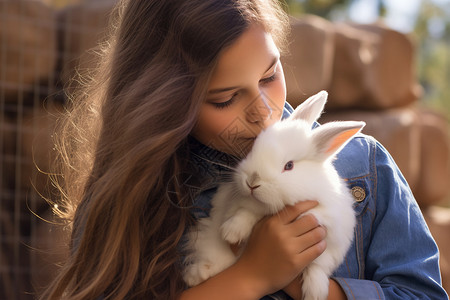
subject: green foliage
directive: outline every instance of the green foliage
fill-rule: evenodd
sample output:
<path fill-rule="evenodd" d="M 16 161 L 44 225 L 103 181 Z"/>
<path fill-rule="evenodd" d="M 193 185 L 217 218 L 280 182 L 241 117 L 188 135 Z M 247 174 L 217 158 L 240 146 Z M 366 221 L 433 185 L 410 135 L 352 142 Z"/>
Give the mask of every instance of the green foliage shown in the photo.
<path fill-rule="evenodd" d="M 80 3 L 82 1 L 80 0 L 48 0 L 47 3 L 51 6 L 55 7 L 56 8 L 61 8 L 74 4 Z"/>
<path fill-rule="evenodd" d="M 301 2 L 297 0 L 279 0 L 285 4 L 286 10 L 290 15 L 294 16 L 298 16 L 304 13 L 304 8 Z"/>
<path fill-rule="evenodd" d="M 298 15 L 302 13 L 307 13 L 317 15 L 329 19 L 333 13 L 337 10 L 348 10 L 348 8 L 353 1 L 354 0 L 284 0 L 280 0 L 287 4 L 289 13 L 294 15 Z M 383 0 L 376 0 L 378 4 L 379 15 L 384 16 L 386 12 L 386 9 Z"/>
<path fill-rule="evenodd" d="M 287 3 L 289 9 L 288 10 L 290 14 L 294 15 L 298 15 L 303 13 L 307 13 L 316 15 L 321 16 L 325 18 L 329 18 L 331 12 L 335 10 L 337 7 L 348 6 L 352 0 L 286 0 L 283 2 Z"/>
<path fill-rule="evenodd" d="M 425 93 L 421 103 L 438 110 L 447 116 L 450 121 L 450 24 L 450 17 L 444 8 L 438 6 L 428 0 L 423 0 L 420 14 L 415 26 L 414 35 L 417 41 L 418 49 L 417 53 L 418 59 L 418 74 L 420 82 L 424 88 Z M 443 26 L 442 36 L 434 36 L 432 33 L 433 20 L 434 21 L 443 22 L 440 26 Z"/>

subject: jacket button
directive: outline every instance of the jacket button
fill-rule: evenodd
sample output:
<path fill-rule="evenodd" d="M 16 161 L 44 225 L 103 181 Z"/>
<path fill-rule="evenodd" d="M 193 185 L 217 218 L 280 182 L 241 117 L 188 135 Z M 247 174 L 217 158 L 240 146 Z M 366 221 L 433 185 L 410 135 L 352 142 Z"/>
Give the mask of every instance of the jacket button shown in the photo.
<path fill-rule="evenodd" d="M 353 188 L 352 186 L 351 192 L 356 202 L 361 202 L 365 199 L 366 195 L 365 190 L 362 188 L 358 186 L 354 186 Z"/>

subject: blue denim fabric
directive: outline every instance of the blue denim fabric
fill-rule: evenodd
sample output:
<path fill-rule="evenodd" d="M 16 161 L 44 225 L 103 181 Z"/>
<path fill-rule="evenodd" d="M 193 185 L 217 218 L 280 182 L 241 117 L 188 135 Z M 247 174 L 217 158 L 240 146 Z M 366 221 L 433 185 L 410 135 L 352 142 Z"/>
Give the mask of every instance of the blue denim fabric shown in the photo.
<path fill-rule="evenodd" d="M 339 154 L 334 163 L 341 177 L 347 180 L 349 188 L 360 187 L 365 191 L 365 198 L 358 203 L 355 199 L 354 208 L 357 219 L 354 241 L 343 262 L 331 277 L 340 284 L 348 299 L 449 299 L 442 287 L 438 262 L 439 257 L 438 250 L 409 187 L 394 161 L 384 147 L 373 138 L 362 134 L 353 139 Z M 196 198 L 194 214 L 198 218 L 207 216 L 210 208 L 210 201 L 217 188 L 212 186 L 205 190 Z M 288 295 L 281 291 L 262 299 L 291 299 Z M 285 118 L 293 110 L 287 103 L 285 110 Z"/>

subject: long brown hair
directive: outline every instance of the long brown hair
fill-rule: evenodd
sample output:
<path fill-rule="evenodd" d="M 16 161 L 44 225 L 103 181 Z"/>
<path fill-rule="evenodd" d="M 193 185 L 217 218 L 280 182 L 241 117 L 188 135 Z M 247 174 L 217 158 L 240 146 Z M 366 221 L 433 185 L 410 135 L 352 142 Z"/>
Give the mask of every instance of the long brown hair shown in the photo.
<path fill-rule="evenodd" d="M 181 278 L 179 244 L 184 232 L 190 221 L 189 200 L 182 185 L 177 185 L 173 177 L 183 172 L 187 138 L 195 124 L 200 106 L 205 97 L 209 80 L 220 53 L 231 44 L 255 21 L 261 24 L 273 35 L 278 47 L 282 45 L 287 26 L 286 17 L 275 0 L 130 0 L 120 2 L 117 6 L 112 33 L 101 62 L 87 88 L 76 95 L 60 133 L 57 145 L 63 164 L 61 188 L 62 200 L 55 208 L 60 215 L 73 225 L 72 240 L 72 253 L 56 279 L 43 295 L 43 299 L 94 299 L 102 294 L 107 299 L 139 298 L 158 299 L 175 299 L 185 287 Z"/>

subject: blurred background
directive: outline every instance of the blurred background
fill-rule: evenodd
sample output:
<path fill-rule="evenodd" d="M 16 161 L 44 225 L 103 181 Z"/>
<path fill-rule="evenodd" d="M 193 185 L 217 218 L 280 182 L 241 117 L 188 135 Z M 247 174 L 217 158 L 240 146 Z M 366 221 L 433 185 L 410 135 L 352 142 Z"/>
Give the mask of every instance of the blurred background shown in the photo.
<path fill-rule="evenodd" d="M 367 121 L 365 133 L 373 135 L 384 144 L 393 156 L 407 179 L 441 251 L 441 267 L 445 288 L 450 289 L 450 122 L 450 0 L 282 0 L 291 17 L 292 30 L 288 54 L 283 59 L 288 91 L 288 100 L 294 107 L 323 88 L 331 94 L 322 121 L 351 119 Z M 36 293 L 49 282 L 66 254 L 66 230 L 54 223 L 49 204 L 44 200 L 54 198 L 56 194 L 48 178 L 54 151 L 52 141 L 56 119 L 66 104 L 65 91 L 77 86 L 76 76 L 95 65 L 95 47 L 104 39 L 109 13 L 116 0 L 0 0 L 0 299 L 33 299 Z"/>
<path fill-rule="evenodd" d="M 386 26 L 405 34 L 413 40 L 415 51 L 414 57 L 415 75 L 425 92 L 420 96 L 420 105 L 435 108 L 443 113 L 446 117 L 450 117 L 450 0 L 311 0 L 286 0 L 290 14 L 299 17 L 305 13 L 314 14 L 335 22 L 353 22 L 361 24 L 371 24 L 381 20 Z"/>

